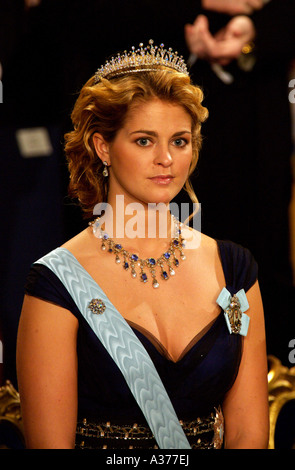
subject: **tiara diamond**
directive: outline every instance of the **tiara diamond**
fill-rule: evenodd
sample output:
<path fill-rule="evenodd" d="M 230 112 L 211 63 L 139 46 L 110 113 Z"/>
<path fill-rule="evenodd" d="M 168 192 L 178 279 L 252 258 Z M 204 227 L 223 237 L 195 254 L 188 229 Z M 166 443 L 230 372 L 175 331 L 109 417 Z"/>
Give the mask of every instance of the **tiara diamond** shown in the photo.
<path fill-rule="evenodd" d="M 154 41 L 150 39 L 148 47 L 144 47 L 142 42 L 139 44 L 139 48 L 137 49 L 133 46 L 130 52 L 125 51 L 123 54 L 119 54 L 115 57 L 113 57 L 97 70 L 95 74 L 95 83 L 97 83 L 103 78 L 109 79 L 129 73 L 133 73 L 147 71 L 154 71 L 163 66 L 177 71 L 184 74 L 188 75 L 187 67 L 183 57 L 178 55 L 178 52 L 173 52 L 172 48 L 165 49 L 164 44 L 160 44 L 160 46 L 154 46 Z"/>

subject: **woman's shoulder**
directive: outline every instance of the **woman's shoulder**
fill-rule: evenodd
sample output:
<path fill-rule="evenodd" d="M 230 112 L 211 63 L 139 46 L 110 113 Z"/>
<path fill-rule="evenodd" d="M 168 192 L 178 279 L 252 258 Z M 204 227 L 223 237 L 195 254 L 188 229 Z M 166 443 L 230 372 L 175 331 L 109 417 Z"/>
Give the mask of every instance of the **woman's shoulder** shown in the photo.
<path fill-rule="evenodd" d="M 88 227 L 77 234 L 67 241 L 61 245 L 61 248 L 64 248 L 73 253 L 77 253 L 85 251 L 88 247 L 88 246 L 91 241 L 90 233 L 89 231 L 89 227 Z"/>
<path fill-rule="evenodd" d="M 191 249 L 196 250 L 200 253 L 201 252 L 204 256 L 209 257 L 214 257 L 218 256 L 218 245 L 217 241 L 213 238 L 193 228 L 184 225 L 182 228 L 182 235 L 184 240 L 184 244 L 187 249 Z"/>
<path fill-rule="evenodd" d="M 62 245 L 45 254 L 34 262 L 30 268 L 25 283 L 25 294 L 39 298 L 43 300 L 48 301 L 68 309 L 72 311 L 76 309 L 72 298 L 57 272 L 64 272 L 64 265 L 69 265 L 72 271 L 73 261 L 77 264 L 77 259 L 80 252 L 83 257 L 83 248 L 85 244 L 85 233 L 82 232 L 77 235 Z"/>
<path fill-rule="evenodd" d="M 224 239 L 216 239 L 209 236 L 203 233 L 197 233 L 194 230 L 194 239 L 199 240 L 201 248 L 202 247 L 210 253 L 217 254 L 223 263 L 229 262 L 228 263 L 235 266 L 240 265 L 244 266 L 250 264 L 256 264 L 254 256 L 249 248 L 238 243 L 230 240 Z"/>
<path fill-rule="evenodd" d="M 191 242 L 196 248 L 199 246 L 201 252 L 205 259 L 215 260 L 215 262 L 220 262 L 222 268 L 226 283 L 230 290 L 235 291 L 244 288 L 246 292 L 256 281 L 258 277 L 258 265 L 250 249 L 230 240 L 223 240 L 215 239 L 205 234 L 190 229 L 184 233 L 191 235 Z"/>
<path fill-rule="evenodd" d="M 258 265 L 250 249 L 249 248 L 232 241 L 226 240 L 217 240 L 219 254 L 227 283 L 231 290 L 239 290 L 242 288 L 246 291 L 255 284 L 258 278 Z"/>
<path fill-rule="evenodd" d="M 90 227 L 89 227 L 78 233 L 76 236 L 75 236 L 64 243 L 60 248 L 65 249 L 73 255 L 77 259 L 81 262 L 85 259 L 91 257 L 95 252 L 97 255 L 97 240 L 92 235 L 92 231 Z"/>
<path fill-rule="evenodd" d="M 244 267 L 250 265 L 257 265 L 255 258 L 249 247 L 247 247 L 236 242 L 229 240 L 216 240 L 217 245 L 221 258 L 233 265 L 237 267 L 238 266 Z"/>

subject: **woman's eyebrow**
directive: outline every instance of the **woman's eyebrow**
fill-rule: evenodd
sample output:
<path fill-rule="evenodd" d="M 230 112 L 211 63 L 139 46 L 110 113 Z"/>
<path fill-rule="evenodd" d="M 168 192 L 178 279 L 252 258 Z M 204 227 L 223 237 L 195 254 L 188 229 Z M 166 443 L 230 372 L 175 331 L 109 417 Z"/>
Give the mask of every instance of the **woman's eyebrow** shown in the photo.
<path fill-rule="evenodd" d="M 157 132 L 148 130 L 140 129 L 135 131 L 134 131 L 130 133 L 130 135 L 138 133 L 145 134 L 153 136 L 157 136 L 158 135 Z"/>
<path fill-rule="evenodd" d="M 182 131 L 177 132 L 171 137 L 175 137 L 180 136 L 184 134 L 191 134 L 191 131 L 187 130 L 184 130 Z"/>
<path fill-rule="evenodd" d="M 158 134 L 157 132 L 148 130 L 140 129 L 141 130 L 137 130 L 130 133 L 130 135 L 138 133 L 144 134 L 152 136 L 157 136 Z M 179 131 L 173 134 L 172 137 L 176 137 L 185 134 L 191 134 L 191 131 L 187 130 L 181 130 L 183 131 Z"/>

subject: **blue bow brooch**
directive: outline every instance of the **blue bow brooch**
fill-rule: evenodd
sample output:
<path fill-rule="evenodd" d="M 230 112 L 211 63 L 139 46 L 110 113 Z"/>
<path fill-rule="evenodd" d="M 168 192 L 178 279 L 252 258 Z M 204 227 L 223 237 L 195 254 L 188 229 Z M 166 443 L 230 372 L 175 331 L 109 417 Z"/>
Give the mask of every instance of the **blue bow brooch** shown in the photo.
<path fill-rule="evenodd" d="M 218 306 L 219 304 L 224 311 L 225 318 L 230 334 L 239 334 L 243 336 L 247 335 L 250 319 L 250 317 L 243 312 L 247 311 L 249 309 L 249 305 L 244 289 L 239 290 L 237 293 L 232 296 L 230 292 L 224 287 L 221 292 L 217 300 Z"/>

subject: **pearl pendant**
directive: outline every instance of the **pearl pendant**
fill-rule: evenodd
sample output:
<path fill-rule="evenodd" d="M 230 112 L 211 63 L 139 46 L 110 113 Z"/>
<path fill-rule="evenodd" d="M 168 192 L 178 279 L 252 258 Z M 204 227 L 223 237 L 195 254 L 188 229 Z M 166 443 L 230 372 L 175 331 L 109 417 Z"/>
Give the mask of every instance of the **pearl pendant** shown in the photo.
<path fill-rule="evenodd" d="M 158 288 L 159 286 L 159 284 L 157 280 L 155 279 L 154 279 L 152 284 L 154 288 Z"/>

